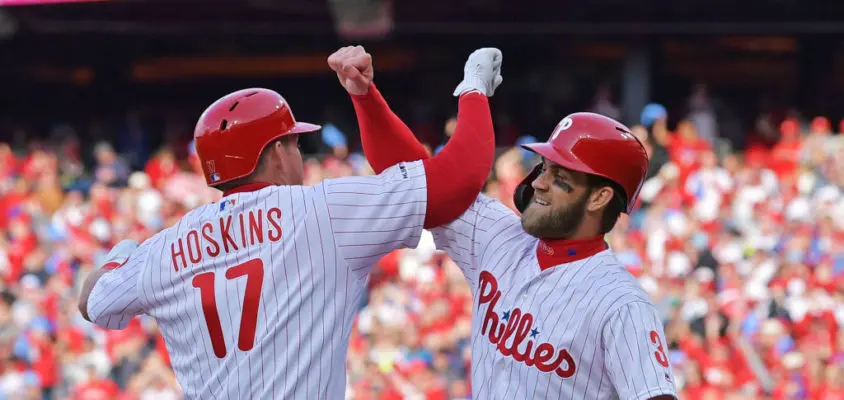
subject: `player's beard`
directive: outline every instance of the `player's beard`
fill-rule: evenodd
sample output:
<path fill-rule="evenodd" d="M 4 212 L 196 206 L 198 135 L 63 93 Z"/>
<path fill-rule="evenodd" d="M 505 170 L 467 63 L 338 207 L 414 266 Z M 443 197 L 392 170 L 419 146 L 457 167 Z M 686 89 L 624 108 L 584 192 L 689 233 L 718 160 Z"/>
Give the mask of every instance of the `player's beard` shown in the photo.
<path fill-rule="evenodd" d="M 564 205 L 552 210 L 542 210 L 549 207 L 541 207 L 531 202 L 521 217 L 521 223 L 524 230 L 532 236 L 545 239 L 566 239 L 572 236 L 585 216 L 587 200 L 588 202 L 589 192 L 587 191 L 573 203 L 569 205 Z"/>

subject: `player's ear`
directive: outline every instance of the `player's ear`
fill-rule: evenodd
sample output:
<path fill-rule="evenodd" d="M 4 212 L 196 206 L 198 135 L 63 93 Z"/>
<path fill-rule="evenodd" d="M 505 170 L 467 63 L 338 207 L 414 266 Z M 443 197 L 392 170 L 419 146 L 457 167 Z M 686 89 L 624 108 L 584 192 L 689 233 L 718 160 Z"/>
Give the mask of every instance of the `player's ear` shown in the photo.
<path fill-rule="evenodd" d="M 289 150 L 298 148 L 299 144 L 298 138 L 299 139 L 298 135 L 292 134 L 294 135 L 286 135 L 280 138 L 276 141 L 276 145 L 278 146 L 280 150 L 285 150 L 285 149 Z"/>
<path fill-rule="evenodd" d="M 280 160 L 284 152 L 284 147 L 279 140 L 275 140 L 266 146 L 260 158 L 258 168 L 262 170 L 269 168 L 273 168 L 280 165 Z"/>
<path fill-rule="evenodd" d="M 608 206 L 615 194 L 615 192 L 613 188 L 609 186 L 600 186 L 593 189 L 589 196 L 589 199 L 587 203 L 587 211 L 594 212 L 601 210 Z"/>

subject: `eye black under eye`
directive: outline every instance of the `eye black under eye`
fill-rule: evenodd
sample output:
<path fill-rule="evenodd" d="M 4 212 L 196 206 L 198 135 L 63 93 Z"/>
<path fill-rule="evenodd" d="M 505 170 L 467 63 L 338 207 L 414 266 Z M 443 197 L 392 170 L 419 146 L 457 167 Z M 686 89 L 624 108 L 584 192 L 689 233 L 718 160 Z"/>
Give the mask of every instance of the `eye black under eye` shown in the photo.
<path fill-rule="evenodd" d="M 562 189 L 567 191 L 571 191 L 573 188 L 561 178 L 559 177 L 555 177 L 554 182 L 554 184 Z"/>

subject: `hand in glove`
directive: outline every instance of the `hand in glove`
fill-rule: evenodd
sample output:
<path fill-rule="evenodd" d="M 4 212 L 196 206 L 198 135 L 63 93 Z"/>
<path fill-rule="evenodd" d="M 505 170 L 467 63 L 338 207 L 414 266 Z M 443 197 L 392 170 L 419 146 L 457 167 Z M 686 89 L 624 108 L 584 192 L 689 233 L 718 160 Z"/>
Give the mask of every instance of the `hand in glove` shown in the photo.
<path fill-rule="evenodd" d="M 493 96 L 495 90 L 501 83 L 503 79 L 501 73 L 502 54 L 500 50 L 496 48 L 481 48 L 471 53 L 466 62 L 464 68 L 464 76 L 463 80 L 456 88 L 453 94 L 457 97 L 467 92 L 473 91 L 477 91 L 488 97 Z"/>

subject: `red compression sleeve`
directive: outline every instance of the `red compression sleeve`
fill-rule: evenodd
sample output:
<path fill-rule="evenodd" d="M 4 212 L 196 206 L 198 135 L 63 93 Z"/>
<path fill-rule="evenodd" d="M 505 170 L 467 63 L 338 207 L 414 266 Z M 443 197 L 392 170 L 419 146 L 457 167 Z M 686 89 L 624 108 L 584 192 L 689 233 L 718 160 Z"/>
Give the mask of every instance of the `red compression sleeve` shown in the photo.
<path fill-rule="evenodd" d="M 427 195 L 428 199 L 424 227 L 429 228 L 439 226 L 452 221 L 468 209 L 481 191 L 493 165 L 495 144 L 492 120 L 487 98 L 480 93 L 468 93 L 461 96 L 459 102 L 458 121 L 455 133 L 440 153 L 432 159 L 410 129 L 392 111 L 376 87 L 372 85 L 369 92 L 362 96 L 351 95 L 359 123 L 364 153 L 375 171 L 379 173 L 398 162 L 424 160 L 427 178 Z"/>
<path fill-rule="evenodd" d="M 457 126 L 453 135 L 441 152 L 435 156 L 424 160 L 427 182 L 427 206 L 424 227 L 429 228 L 439 226 L 450 222 L 457 218 L 470 207 L 482 190 L 493 166 L 495 149 L 494 130 L 487 97 L 477 92 L 471 92 L 460 96 L 457 120 Z"/>
<path fill-rule="evenodd" d="M 430 157 L 425 149 L 405 123 L 390 109 L 385 99 L 373 84 L 366 95 L 351 95 L 360 128 L 363 151 L 374 171 L 379 173 L 391 166 L 401 162 L 406 162 L 429 158 Z"/>

